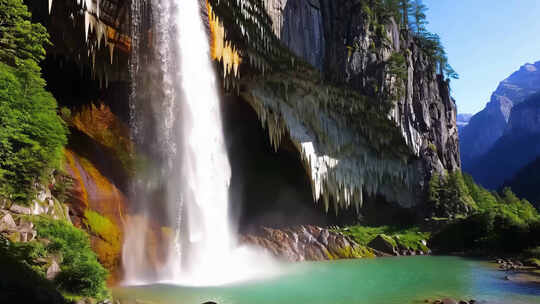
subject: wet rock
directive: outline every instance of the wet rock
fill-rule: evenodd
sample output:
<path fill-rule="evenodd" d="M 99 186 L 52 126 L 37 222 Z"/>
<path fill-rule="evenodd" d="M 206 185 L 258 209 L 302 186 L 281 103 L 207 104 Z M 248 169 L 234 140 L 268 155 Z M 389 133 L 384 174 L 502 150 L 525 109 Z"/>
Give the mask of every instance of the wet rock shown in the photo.
<path fill-rule="evenodd" d="M 387 236 L 383 234 L 379 234 L 368 244 L 368 248 L 369 247 L 382 252 L 393 255 L 399 255 L 399 254 L 396 247 L 395 241 L 392 240 L 391 237 Z"/>
<path fill-rule="evenodd" d="M 9 210 L 15 213 L 27 215 L 29 215 L 32 213 L 30 208 L 21 206 L 16 204 L 12 204 Z"/>

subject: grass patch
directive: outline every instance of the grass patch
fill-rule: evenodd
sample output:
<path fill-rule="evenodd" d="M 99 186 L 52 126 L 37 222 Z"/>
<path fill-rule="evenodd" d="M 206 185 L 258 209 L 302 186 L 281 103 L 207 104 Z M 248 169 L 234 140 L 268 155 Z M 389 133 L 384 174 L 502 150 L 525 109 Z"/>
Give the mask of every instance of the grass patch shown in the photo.
<path fill-rule="evenodd" d="M 428 251 L 427 247 L 420 242 L 423 240 L 427 241 L 430 237 L 430 233 L 421 231 L 418 227 L 403 228 L 390 226 L 380 226 L 376 227 L 362 226 L 357 225 L 338 229 L 338 231 L 350 237 L 362 246 L 366 246 L 378 235 L 382 235 L 387 238 L 391 244 L 407 249 Z"/>

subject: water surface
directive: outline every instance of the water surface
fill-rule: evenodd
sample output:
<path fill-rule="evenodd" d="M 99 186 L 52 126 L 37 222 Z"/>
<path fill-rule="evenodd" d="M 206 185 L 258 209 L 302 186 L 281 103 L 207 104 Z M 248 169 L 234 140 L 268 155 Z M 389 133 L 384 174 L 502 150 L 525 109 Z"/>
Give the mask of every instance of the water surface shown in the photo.
<path fill-rule="evenodd" d="M 426 299 L 434 299 L 448 297 L 459 299 L 472 299 L 489 301 L 489 303 L 540 304 L 540 288 L 536 285 L 527 285 L 510 282 L 504 279 L 506 273 L 498 270 L 491 265 L 485 262 L 455 257 L 402 257 L 400 258 L 383 258 L 326 262 L 313 262 L 292 264 L 288 265 L 286 273 L 282 276 L 255 282 L 247 282 L 217 287 L 190 287 L 170 285 L 156 285 L 118 288 L 114 290 L 115 297 L 122 299 L 135 299 L 150 303 L 175 304 L 198 304 L 208 301 L 214 301 L 220 304 L 387 304 L 421 303 Z"/>

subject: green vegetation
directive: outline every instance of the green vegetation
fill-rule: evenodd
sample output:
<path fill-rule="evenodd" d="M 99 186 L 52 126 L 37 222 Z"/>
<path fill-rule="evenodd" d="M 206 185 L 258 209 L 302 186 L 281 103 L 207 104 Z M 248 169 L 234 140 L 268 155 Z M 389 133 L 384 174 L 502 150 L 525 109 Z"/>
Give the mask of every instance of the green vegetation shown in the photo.
<path fill-rule="evenodd" d="M 36 258 L 43 256 L 44 248 L 42 244 L 37 242 L 21 243 L 13 243 L 3 238 L 0 234 L 0 268 L 2 271 L 0 278 L 0 303 L 11 303 L 15 301 L 21 303 L 67 303 L 52 282 L 48 281 L 44 276 L 44 270 L 36 271 L 37 265 L 33 262 L 29 262 Z"/>
<path fill-rule="evenodd" d="M 422 244 L 422 241 L 427 241 L 431 233 L 422 231 L 417 227 L 407 227 L 409 228 L 387 226 L 371 227 L 357 225 L 339 229 L 339 231 L 355 240 L 359 244 L 366 247 L 374 238 L 380 235 L 391 244 L 395 247 L 399 247 L 404 249 L 421 250 L 425 252 L 429 249 L 426 246 Z"/>
<path fill-rule="evenodd" d="M 30 14 L 20 0 L 0 0 L 0 185 L 0 195 L 22 203 L 27 203 L 33 192 L 33 184 L 37 181 L 42 181 L 48 177 L 52 169 L 57 168 L 61 162 L 62 149 L 66 142 L 66 126 L 56 113 L 57 104 L 55 100 L 51 94 L 45 90 L 45 81 L 41 78 L 40 69 L 37 62 L 45 57 L 44 45 L 48 43 L 48 35 L 44 27 L 39 24 L 30 23 Z"/>
<path fill-rule="evenodd" d="M 36 226 L 38 234 L 36 240 L 28 242 L 13 242 L 5 241 L 0 248 L 0 261 L 5 258 L 14 261 L 26 270 L 24 275 L 32 276 L 44 282 L 47 269 L 55 260 L 60 267 L 60 271 L 54 280 L 43 284 L 52 286 L 71 298 L 84 297 L 90 297 L 101 300 L 110 296 L 105 284 L 108 273 L 99 263 L 90 246 L 89 236 L 83 231 L 65 221 L 35 216 L 24 216 L 23 219 L 32 221 Z M 14 278 L 19 274 L 13 274 Z"/>
<path fill-rule="evenodd" d="M 462 251 L 484 253 L 494 253 L 499 252 L 518 253 L 523 252 L 528 248 L 533 248 L 540 245 L 540 216 L 535 208 L 526 200 L 520 199 L 507 187 L 501 193 L 491 192 L 475 184 L 471 176 L 454 174 L 456 177 L 449 190 L 442 186 L 437 192 L 437 187 L 442 183 L 435 181 L 439 178 L 434 176 L 430 184 L 430 202 L 439 202 L 440 206 L 446 210 L 452 210 L 453 201 L 436 196 L 449 191 L 453 193 L 452 198 L 461 202 L 465 202 L 475 207 L 468 217 L 463 216 L 445 226 L 442 230 L 433 237 L 433 244 L 438 248 L 444 251 Z M 449 208 L 443 204 L 451 204 Z M 470 204 L 471 199 L 474 205 Z"/>
<path fill-rule="evenodd" d="M 40 218 L 35 221 L 39 238 L 44 238 L 50 241 L 45 248 L 49 253 L 56 254 L 62 257 L 61 264 L 61 271 L 54 281 L 60 290 L 77 295 L 102 299 L 108 298 L 109 294 L 105 284 L 108 273 L 98 261 L 95 254 L 91 249 L 88 235 L 83 231 L 76 228 L 67 222 Z"/>
<path fill-rule="evenodd" d="M 457 79 L 459 76 L 448 63 L 448 59 L 446 53 L 438 35 L 429 32 L 426 27 L 428 23 L 426 19 L 427 6 L 423 4 L 423 0 L 375 0 L 370 5 L 375 7 L 375 12 L 382 16 L 395 18 L 396 22 L 400 21 L 403 30 L 411 35 L 420 47 L 435 63 L 438 70 L 439 74 L 446 76 L 448 79 L 452 78 Z"/>
<path fill-rule="evenodd" d="M 478 208 L 476 202 L 471 196 L 470 192 L 460 171 L 457 171 L 441 176 L 434 174 L 429 183 L 429 189 L 428 206 L 430 209 L 433 217 L 451 217 L 469 214 Z"/>
<path fill-rule="evenodd" d="M 102 265 L 109 269 L 114 269 L 118 263 L 118 256 L 120 255 L 121 247 L 121 239 L 120 232 L 117 226 L 106 217 L 103 216 L 98 213 L 91 210 L 86 210 L 84 214 L 86 219 L 85 223 L 88 231 L 100 238 L 94 245 L 94 249 L 98 255 L 98 258 Z"/>
<path fill-rule="evenodd" d="M 406 59 L 404 55 L 400 53 L 393 53 L 387 63 L 386 62 L 388 69 L 389 73 L 397 78 L 397 79 L 406 80 L 408 75 L 407 74 L 407 64 Z"/>
<path fill-rule="evenodd" d="M 49 36 L 45 28 L 40 23 L 31 23 L 31 15 L 26 6 L 24 5 L 22 0 L 0 0 L 0 61 L 16 67 L 22 61 L 27 61 L 39 62 L 45 58 L 45 51 L 44 46 L 50 44 L 49 40 Z"/>

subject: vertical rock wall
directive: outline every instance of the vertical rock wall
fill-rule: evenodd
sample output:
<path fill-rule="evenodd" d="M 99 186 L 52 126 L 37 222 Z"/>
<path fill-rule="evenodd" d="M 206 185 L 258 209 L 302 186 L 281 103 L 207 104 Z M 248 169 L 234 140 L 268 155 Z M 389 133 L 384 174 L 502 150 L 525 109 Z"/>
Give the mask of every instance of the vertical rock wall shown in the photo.
<path fill-rule="evenodd" d="M 331 110 L 315 101 L 328 99 L 333 104 L 338 97 L 328 96 L 328 88 L 314 77 L 308 88 L 293 82 L 285 84 L 287 78 L 295 79 L 294 71 L 280 76 L 286 93 L 282 97 L 276 90 L 280 81 L 268 75 L 256 81 L 249 81 L 244 96 L 257 111 L 262 121 L 266 124 L 273 139 L 278 142 L 283 132 L 287 132 L 303 154 L 313 182 L 314 198 L 334 196 L 337 201 L 361 200 L 361 192 L 382 193 L 389 199 L 410 207 L 421 203 L 427 182 L 434 172 L 440 173 L 460 169 L 460 163 L 456 122 L 456 106 L 450 95 L 448 84 L 441 75 L 437 75 L 434 63 L 417 46 L 408 32 L 402 31 L 392 18 L 384 21 L 366 10 L 367 1 L 299 0 L 265 0 L 266 9 L 275 35 L 291 52 L 317 69 L 321 75 L 323 83 L 353 91 L 381 103 L 380 114 L 386 116 L 398 130 L 411 155 L 400 164 L 399 157 L 385 155 L 377 152 L 371 135 L 358 137 L 359 130 L 351 124 L 340 121 L 339 114 L 330 114 Z M 404 76 L 391 74 L 391 65 L 396 55 L 404 57 Z M 368 117 L 356 116 L 356 122 L 370 129 L 376 119 Z M 361 103 L 351 96 L 344 103 Z M 379 133 L 376 137 L 383 141 L 389 134 Z M 385 114 L 383 108 L 386 103 L 391 103 L 390 110 Z M 276 86 L 268 88 L 271 82 Z"/>

